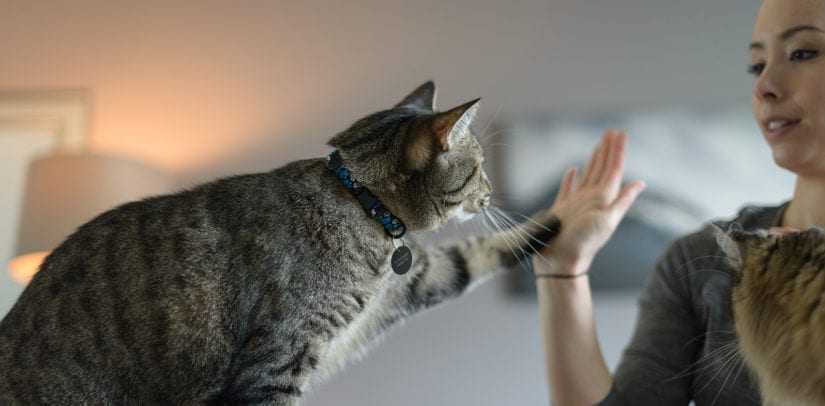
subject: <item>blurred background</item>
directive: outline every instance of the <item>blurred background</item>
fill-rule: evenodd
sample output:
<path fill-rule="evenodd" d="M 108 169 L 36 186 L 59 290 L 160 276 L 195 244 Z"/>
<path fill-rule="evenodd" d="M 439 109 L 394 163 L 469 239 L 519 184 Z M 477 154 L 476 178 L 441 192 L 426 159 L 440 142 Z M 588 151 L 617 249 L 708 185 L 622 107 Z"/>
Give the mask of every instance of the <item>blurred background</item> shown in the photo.
<path fill-rule="evenodd" d="M 406 1 L 256 0 L 226 1 L 0 0 L 0 211 L 0 264 L 24 253 L 25 240 L 45 241 L 24 218 L 44 218 L 37 203 L 61 214 L 69 210 L 63 198 L 37 192 L 35 177 L 56 180 L 54 173 L 75 173 L 81 178 L 114 173 L 113 165 L 154 179 L 148 187 L 117 191 L 101 207 L 165 190 L 172 191 L 228 175 L 269 170 L 296 159 L 326 156 L 327 140 L 363 115 L 392 106 L 426 79 L 437 82 L 439 107 L 444 109 L 482 96 L 482 108 L 473 128 L 495 142 L 487 142 L 488 172 L 503 193 L 499 204 L 526 211 L 540 198 L 548 199 L 558 180 L 542 169 L 576 163 L 594 145 L 603 125 L 632 129 L 638 111 L 650 122 L 666 122 L 669 113 L 698 124 L 709 114 L 718 126 L 701 134 L 678 132 L 683 145 L 707 142 L 719 128 L 737 128 L 711 161 L 701 147 L 677 162 L 694 164 L 707 169 L 699 174 L 677 165 L 669 173 L 702 177 L 689 192 L 701 203 L 747 177 L 715 176 L 715 164 L 726 162 L 725 148 L 748 142 L 757 154 L 734 164 L 776 177 L 777 188 L 755 199 L 773 204 L 790 195 L 792 185 L 774 168 L 748 113 L 752 78 L 745 73 L 748 46 L 757 0 L 620 0 Z M 307 405 L 466 405 L 547 404 L 536 305 L 528 290 L 515 292 L 504 275 L 462 298 L 411 320 L 367 356 L 309 395 Z M 607 284 L 595 293 L 597 325 L 608 363 L 614 367 L 633 327 L 639 285 L 649 269 L 638 269 L 631 284 Z M 105 157 L 99 167 L 34 171 L 36 161 L 58 153 Z M 5 271 L 0 278 L 0 316 L 9 310 L 24 286 Z M 734 215 L 734 205 L 693 210 L 677 231 L 700 227 L 699 218 Z M 451 238 L 471 231 L 452 226 L 437 238 Z M 561 131 L 557 124 L 572 117 L 576 131 Z M 632 175 L 643 179 L 657 168 L 642 169 Z M 658 256 L 659 247 L 650 247 L 648 256 Z M 704 181 L 716 182 L 713 188 L 703 189 Z M 647 145 L 648 157 L 658 150 Z"/>

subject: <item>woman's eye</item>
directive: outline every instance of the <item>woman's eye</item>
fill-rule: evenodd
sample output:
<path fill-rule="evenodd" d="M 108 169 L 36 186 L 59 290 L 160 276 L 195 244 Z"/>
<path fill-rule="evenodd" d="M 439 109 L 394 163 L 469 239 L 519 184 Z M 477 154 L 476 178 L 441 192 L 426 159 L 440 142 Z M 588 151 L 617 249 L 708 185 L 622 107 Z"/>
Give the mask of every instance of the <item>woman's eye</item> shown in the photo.
<path fill-rule="evenodd" d="M 796 50 L 792 52 L 790 56 L 790 60 L 805 60 L 810 59 L 818 55 L 818 50 L 803 49 L 799 49 L 801 50 Z"/>
<path fill-rule="evenodd" d="M 747 66 L 747 72 L 752 75 L 757 76 L 762 72 L 766 64 L 762 63 L 755 63 L 757 64 L 752 64 Z"/>

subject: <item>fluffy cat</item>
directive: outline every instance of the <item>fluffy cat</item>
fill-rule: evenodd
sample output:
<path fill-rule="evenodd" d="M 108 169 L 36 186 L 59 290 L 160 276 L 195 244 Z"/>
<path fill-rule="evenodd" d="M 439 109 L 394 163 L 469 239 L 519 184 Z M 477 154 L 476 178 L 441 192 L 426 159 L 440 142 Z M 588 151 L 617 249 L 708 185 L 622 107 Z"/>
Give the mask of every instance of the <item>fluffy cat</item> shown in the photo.
<path fill-rule="evenodd" d="M 825 294 L 825 233 L 818 228 L 794 233 L 774 233 L 763 230 L 752 232 L 734 230 L 726 233 L 717 229 L 717 238 L 738 276 L 731 293 L 736 330 L 743 358 L 758 380 L 763 401 L 768 405 L 825 405 L 825 303 L 821 302 Z"/>
<path fill-rule="evenodd" d="M 478 107 L 477 100 L 443 112 L 434 111 L 435 85 L 428 81 L 392 108 L 365 117 L 328 141 L 337 151 L 328 158 L 297 161 L 266 173 L 230 177 L 177 193 L 130 203 L 104 213 L 84 225 L 53 251 L 0 325 L 0 404 L 190 404 L 261 403 L 296 406 L 304 392 L 376 343 L 386 330 L 413 314 L 465 292 L 495 271 L 521 261 L 536 250 L 530 243 L 546 241 L 558 231 L 558 220 L 547 211 L 512 229 L 443 246 L 425 246 L 414 241 L 416 232 L 435 229 L 449 220 L 485 211 L 489 207 L 491 187 L 482 168 L 483 152 L 469 126 Z M 397 273 L 392 270 L 391 259 L 404 233 L 403 244 L 413 252 L 412 268 L 406 271 L 403 257 Z M 521 236 L 517 247 L 510 233 Z"/>

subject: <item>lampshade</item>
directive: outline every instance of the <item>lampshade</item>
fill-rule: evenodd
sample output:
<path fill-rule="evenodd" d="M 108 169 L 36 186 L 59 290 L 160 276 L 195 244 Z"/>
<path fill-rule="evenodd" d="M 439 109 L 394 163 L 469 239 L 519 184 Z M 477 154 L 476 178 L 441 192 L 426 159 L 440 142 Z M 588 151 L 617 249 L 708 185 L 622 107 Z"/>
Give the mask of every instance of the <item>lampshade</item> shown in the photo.
<path fill-rule="evenodd" d="M 30 165 L 28 172 L 15 256 L 10 265 L 11 276 L 18 282 L 27 283 L 38 269 L 46 255 L 81 225 L 103 212 L 126 202 L 158 194 L 168 193 L 172 188 L 171 180 L 162 172 L 133 161 L 110 156 L 87 154 L 58 154 L 37 160 Z"/>

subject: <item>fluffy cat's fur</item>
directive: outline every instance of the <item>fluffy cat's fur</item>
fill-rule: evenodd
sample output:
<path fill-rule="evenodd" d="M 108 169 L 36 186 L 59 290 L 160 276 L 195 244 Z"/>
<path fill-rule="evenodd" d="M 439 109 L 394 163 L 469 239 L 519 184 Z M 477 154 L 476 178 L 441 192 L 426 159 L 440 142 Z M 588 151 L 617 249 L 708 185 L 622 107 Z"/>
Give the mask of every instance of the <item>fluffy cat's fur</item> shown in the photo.
<path fill-rule="evenodd" d="M 146 404 L 263 403 L 295 406 L 306 391 L 377 342 L 387 329 L 413 314 L 463 293 L 498 269 L 510 266 L 535 251 L 535 241 L 547 241 L 558 229 L 558 221 L 548 211 L 515 228 L 522 236 L 518 247 L 503 233 L 475 237 L 449 245 L 429 247 L 415 241 L 416 232 L 435 229 L 451 219 L 483 211 L 489 206 L 490 184 L 481 166 L 483 151 L 468 126 L 478 105 L 476 100 L 444 112 L 434 111 L 435 86 L 428 81 L 392 108 L 366 116 L 328 142 L 338 150 L 354 177 L 369 188 L 407 227 L 406 245 L 414 251 L 413 269 L 403 275 L 394 274 L 388 263 L 395 246 L 380 224 L 370 217 L 321 158 L 294 162 L 271 172 L 226 178 L 178 193 L 130 203 L 102 214 L 77 230 L 49 256 L 8 315 L 0 323 L 0 404 Z"/>
<path fill-rule="evenodd" d="M 732 291 L 732 302 L 736 329 L 743 358 L 758 379 L 763 400 L 766 405 L 825 405 L 825 304 L 822 300 L 825 296 L 825 234 L 818 228 L 795 233 L 773 233 L 763 230 L 748 232 L 737 230 L 727 232 L 717 231 L 718 242 L 736 271 L 737 279 Z"/>

